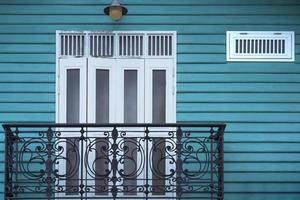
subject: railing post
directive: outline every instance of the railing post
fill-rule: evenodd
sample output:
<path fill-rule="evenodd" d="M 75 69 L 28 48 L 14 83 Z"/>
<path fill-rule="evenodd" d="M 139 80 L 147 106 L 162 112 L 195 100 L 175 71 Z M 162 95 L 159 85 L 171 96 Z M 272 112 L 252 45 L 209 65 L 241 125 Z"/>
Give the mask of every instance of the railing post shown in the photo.
<path fill-rule="evenodd" d="M 11 199 L 14 195 L 13 194 L 13 180 L 12 176 L 13 164 L 13 142 L 15 139 L 13 133 L 9 127 L 5 126 L 4 128 L 5 132 L 5 176 L 4 185 L 5 199 L 7 200 Z"/>
<path fill-rule="evenodd" d="M 217 160 L 218 166 L 218 200 L 223 200 L 224 196 L 224 151 L 223 153 L 224 136 L 223 138 L 225 126 L 223 126 L 218 129 L 217 138 L 217 146 L 218 156 Z"/>
<path fill-rule="evenodd" d="M 214 162 L 215 164 L 214 157 L 214 140 L 215 142 L 214 128 L 212 127 L 210 127 L 210 137 L 209 135 L 210 143 L 210 164 L 209 162 L 210 168 L 210 182 L 211 180 L 210 186 L 211 200 L 215 199 L 214 198 L 214 175 L 213 177 L 214 173 Z"/>

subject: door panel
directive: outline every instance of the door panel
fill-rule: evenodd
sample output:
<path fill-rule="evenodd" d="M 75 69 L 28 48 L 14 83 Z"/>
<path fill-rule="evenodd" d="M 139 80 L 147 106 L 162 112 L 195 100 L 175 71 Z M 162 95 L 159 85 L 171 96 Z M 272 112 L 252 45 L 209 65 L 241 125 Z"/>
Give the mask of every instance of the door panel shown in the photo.
<path fill-rule="evenodd" d="M 159 123 L 157 124 L 171 123 L 175 123 L 175 114 L 173 110 L 175 102 L 173 99 L 174 95 L 173 87 L 174 83 L 173 68 L 173 59 L 145 59 L 145 96 L 150 97 L 145 99 L 145 119 L 146 123 Z M 176 167 L 174 160 L 170 160 L 172 152 L 172 150 L 176 145 L 173 140 L 167 139 L 170 133 L 174 133 L 176 131 L 169 128 L 158 128 L 160 129 L 150 128 L 150 137 L 154 138 L 149 145 L 149 154 L 151 158 L 150 166 L 150 170 L 147 172 L 151 180 L 152 190 L 151 197 L 171 198 L 175 196 L 175 193 L 171 194 L 165 192 L 166 188 L 166 185 L 170 184 L 168 178 L 174 176 L 173 173 Z"/>
<path fill-rule="evenodd" d="M 114 108 L 116 101 L 115 95 L 116 93 L 116 87 L 114 83 L 116 79 L 115 75 L 116 71 L 116 64 L 115 59 L 103 58 L 88 58 L 88 78 L 87 82 L 88 94 L 87 108 L 88 112 L 87 119 L 87 123 L 116 123 L 116 118 Z M 85 154 L 87 169 L 86 175 L 87 179 L 87 183 L 90 187 L 90 192 L 86 195 L 89 197 L 103 196 L 111 197 L 109 190 L 109 183 L 107 178 L 111 176 L 110 171 L 111 167 L 111 163 L 109 162 L 112 158 L 108 151 L 111 149 L 111 145 L 109 137 L 110 130 L 106 128 L 88 128 L 88 134 L 89 138 L 86 142 L 87 146 Z"/>
<path fill-rule="evenodd" d="M 174 71 L 173 59 L 145 59 L 145 96 L 149 97 L 145 99 L 145 123 L 172 123 L 176 122 L 176 114 L 174 109 L 176 100 L 174 97 Z M 158 120 L 157 117 L 162 118 L 164 117 L 158 115 L 160 109 L 153 110 L 155 105 L 159 106 L 157 103 L 160 103 L 161 106 L 163 106 L 162 99 L 157 99 L 162 97 L 158 94 L 157 94 L 157 98 L 154 99 L 154 93 L 159 93 L 163 92 L 164 88 L 155 88 L 160 85 L 156 81 L 165 81 L 165 121 L 162 121 L 162 119 Z M 153 114 L 157 115 L 153 120 Z M 162 78 L 163 74 L 165 74 L 165 79 Z"/>
<path fill-rule="evenodd" d="M 117 66 L 119 70 L 117 74 L 118 85 L 118 89 L 117 93 L 119 101 L 117 105 L 117 122 L 122 123 L 144 123 L 144 59 L 119 59 L 117 62 Z M 124 163 L 121 167 L 124 171 L 123 178 L 123 182 L 122 182 L 124 193 L 119 195 L 130 197 L 131 196 L 135 197 L 142 194 L 137 193 L 137 185 L 144 185 L 144 175 L 143 170 L 144 169 L 140 168 L 142 162 L 144 162 L 140 153 L 140 149 L 144 146 L 143 141 L 138 141 L 138 137 L 142 137 L 143 130 L 140 128 L 133 128 L 127 129 L 129 128 L 121 128 L 119 131 L 125 132 L 122 138 L 120 138 L 120 142 L 123 143 L 124 151 Z"/>
<path fill-rule="evenodd" d="M 116 59 L 102 58 L 89 58 L 88 61 L 88 103 L 87 105 L 88 109 L 87 122 L 92 123 L 116 123 L 116 114 L 113 108 L 117 103 L 116 99 L 116 95 L 117 85 L 115 84 L 116 80 Z M 105 106 L 108 105 L 108 108 Z"/>
<path fill-rule="evenodd" d="M 59 112 L 57 122 L 60 123 L 86 123 L 86 71 L 87 67 L 85 58 L 76 58 L 72 59 L 59 59 L 60 66 L 59 75 L 59 86 L 58 107 L 63 112 Z M 58 193 L 57 196 L 66 197 L 79 197 L 79 180 L 80 176 L 79 169 L 81 168 L 80 155 L 81 148 L 85 149 L 84 144 L 80 144 L 78 138 L 81 136 L 78 129 L 62 128 L 58 130 L 61 134 L 57 134 L 57 145 L 61 146 L 64 151 L 60 152 L 58 156 L 59 167 L 57 167 L 58 173 L 62 178 L 60 184 L 64 186 L 64 188 L 56 188 L 59 190 L 65 190 L 65 193 Z"/>

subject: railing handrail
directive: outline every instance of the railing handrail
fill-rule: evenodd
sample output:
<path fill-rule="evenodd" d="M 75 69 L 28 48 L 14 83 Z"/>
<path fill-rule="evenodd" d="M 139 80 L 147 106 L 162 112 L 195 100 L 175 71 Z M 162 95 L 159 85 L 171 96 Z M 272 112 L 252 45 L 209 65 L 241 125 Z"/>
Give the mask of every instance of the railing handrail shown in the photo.
<path fill-rule="evenodd" d="M 204 122 L 202 123 L 100 123 L 102 124 L 96 123 L 7 123 L 2 125 L 4 129 L 7 128 L 12 128 L 20 127 L 24 128 L 29 127 L 47 127 L 51 128 L 58 127 L 142 127 L 140 126 L 149 127 L 179 127 L 177 126 L 184 127 L 210 127 L 212 126 L 221 128 L 225 128 L 226 124 L 224 123 Z"/>

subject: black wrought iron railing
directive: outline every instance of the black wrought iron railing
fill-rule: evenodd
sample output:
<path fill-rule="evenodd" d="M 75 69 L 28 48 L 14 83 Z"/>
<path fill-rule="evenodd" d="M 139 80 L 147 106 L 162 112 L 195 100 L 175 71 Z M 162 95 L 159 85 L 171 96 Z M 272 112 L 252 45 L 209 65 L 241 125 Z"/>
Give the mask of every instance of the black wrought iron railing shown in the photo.
<path fill-rule="evenodd" d="M 225 124 L 5 124 L 4 126 L 6 136 L 5 179 L 5 200 L 22 199 L 132 199 L 223 199 L 223 133 L 225 128 Z"/>

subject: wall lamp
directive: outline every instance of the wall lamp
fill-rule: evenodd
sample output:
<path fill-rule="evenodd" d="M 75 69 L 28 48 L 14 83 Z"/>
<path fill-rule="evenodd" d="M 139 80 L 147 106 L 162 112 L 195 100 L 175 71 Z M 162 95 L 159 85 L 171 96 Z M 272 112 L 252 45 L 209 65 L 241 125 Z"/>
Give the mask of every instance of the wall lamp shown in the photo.
<path fill-rule="evenodd" d="M 108 15 L 115 21 L 119 20 L 122 16 L 127 14 L 128 11 L 127 8 L 121 5 L 118 0 L 113 0 L 111 4 L 111 5 L 108 6 L 104 8 L 104 12 L 107 16 Z"/>

